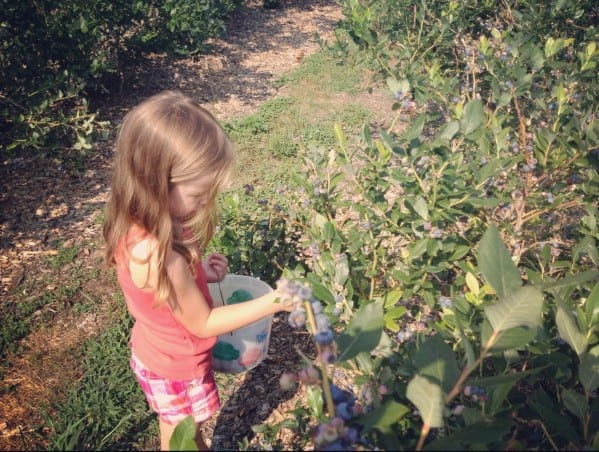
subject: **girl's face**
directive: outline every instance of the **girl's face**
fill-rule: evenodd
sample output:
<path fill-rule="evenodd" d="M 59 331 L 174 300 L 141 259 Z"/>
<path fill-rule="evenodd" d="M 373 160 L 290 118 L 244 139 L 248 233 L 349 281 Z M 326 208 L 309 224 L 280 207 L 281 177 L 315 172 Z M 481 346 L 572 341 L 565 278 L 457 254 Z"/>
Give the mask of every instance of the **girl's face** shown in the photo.
<path fill-rule="evenodd" d="M 208 202 L 212 185 L 212 181 L 208 176 L 189 181 L 173 184 L 169 192 L 170 212 L 172 216 L 180 220 L 184 220 L 192 216 L 200 209 L 206 206 Z"/>

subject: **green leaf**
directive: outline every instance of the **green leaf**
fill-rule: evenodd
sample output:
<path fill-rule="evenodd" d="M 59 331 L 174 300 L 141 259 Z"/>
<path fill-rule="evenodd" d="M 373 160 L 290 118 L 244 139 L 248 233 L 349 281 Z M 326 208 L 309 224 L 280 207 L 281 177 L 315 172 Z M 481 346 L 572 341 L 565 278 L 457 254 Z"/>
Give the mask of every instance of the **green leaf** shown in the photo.
<path fill-rule="evenodd" d="M 566 39 L 562 38 L 555 39 L 550 36 L 546 41 L 544 50 L 546 58 L 548 58 L 554 55 L 564 48 L 570 45 L 574 41 L 571 37 Z"/>
<path fill-rule="evenodd" d="M 402 294 L 403 294 L 403 290 L 399 288 L 396 288 L 386 293 L 384 297 L 384 308 L 388 308 L 395 305 L 399 300 L 400 299 Z"/>
<path fill-rule="evenodd" d="M 386 81 L 389 88 L 394 94 L 399 92 L 400 93 L 408 93 L 410 90 L 410 82 L 406 79 L 398 80 L 393 77 L 387 77 Z"/>
<path fill-rule="evenodd" d="M 375 145 L 377 149 L 379 152 L 382 162 L 387 163 L 390 159 L 392 154 L 390 148 L 387 147 L 382 141 L 378 140 L 376 140 Z"/>
<path fill-rule="evenodd" d="M 528 405 L 537 412 L 541 419 L 551 431 L 562 436 L 567 440 L 576 442 L 580 439 L 579 435 L 573 427 L 571 422 L 564 422 L 564 417 L 559 412 L 560 408 L 546 392 L 542 388 L 538 388 L 533 394 L 528 396 L 526 403 Z"/>
<path fill-rule="evenodd" d="M 417 138 L 421 135 L 424 125 L 426 117 L 424 114 L 420 114 L 408 129 L 404 132 L 403 137 L 404 140 L 409 141 L 413 140 Z"/>
<path fill-rule="evenodd" d="M 428 207 L 426 202 L 422 197 L 418 197 L 416 201 L 413 204 L 414 211 L 424 220 L 428 220 L 429 214 L 429 212 Z"/>
<path fill-rule="evenodd" d="M 472 369 L 476 360 L 474 349 L 466 334 L 465 335 L 464 330 L 459 314 L 455 318 L 458 333 L 461 341 L 464 347 L 466 357 L 466 361 L 467 369 Z"/>
<path fill-rule="evenodd" d="M 443 427 L 443 394 L 440 386 L 432 382 L 427 378 L 417 374 L 408 384 L 406 395 L 409 400 L 416 406 L 425 425 L 434 428 Z"/>
<path fill-rule="evenodd" d="M 349 265 L 348 258 L 347 254 L 343 253 L 342 255 L 338 256 L 335 260 L 335 281 L 338 285 L 342 287 L 348 279 L 349 273 Z"/>
<path fill-rule="evenodd" d="M 86 19 L 82 16 L 80 16 L 80 24 L 79 24 L 81 32 L 83 33 L 87 33 L 88 31 L 88 27 Z"/>
<path fill-rule="evenodd" d="M 196 425 L 193 416 L 190 415 L 177 424 L 169 441 L 169 446 L 171 450 L 191 450 L 195 451 L 199 450 L 195 441 L 196 433 Z"/>
<path fill-rule="evenodd" d="M 564 388 L 561 394 L 564 405 L 567 409 L 577 417 L 583 423 L 585 422 L 585 418 L 589 408 L 586 398 L 582 395 L 570 389 Z"/>
<path fill-rule="evenodd" d="M 587 320 L 587 325 L 591 326 L 595 324 L 599 321 L 599 284 L 595 284 L 591 292 L 587 298 L 585 305 L 585 316 Z"/>
<path fill-rule="evenodd" d="M 324 225 L 322 229 L 323 236 L 324 240 L 328 242 L 332 241 L 336 234 L 336 232 L 335 227 L 333 223 L 329 221 L 327 221 Z"/>
<path fill-rule="evenodd" d="M 399 332 L 400 326 L 396 321 L 401 318 L 409 310 L 404 306 L 396 306 L 398 307 L 393 307 L 385 311 L 384 315 L 385 323 L 385 327 L 394 332 Z"/>
<path fill-rule="evenodd" d="M 519 289 L 522 285 L 521 275 L 512 260 L 509 252 L 502 241 L 496 226 L 491 223 L 481 240 L 478 255 L 478 264 L 481 271 L 486 280 L 495 290 L 498 296 L 501 298 Z"/>
<path fill-rule="evenodd" d="M 509 419 L 496 419 L 489 417 L 483 417 L 481 420 L 458 430 L 446 437 L 437 440 L 430 443 L 425 446 L 424 450 L 439 450 L 443 451 L 452 450 L 473 450 L 472 445 L 478 445 L 489 444 L 502 441 L 509 432 L 513 422 Z M 479 447 L 474 449 L 483 449 Z"/>
<path fill-rule="evenodd" d="M 319 386 L 307 386 L 307 398 L 308 406 L 314 418 L 318 419 L 322 416 L 323 412 L 323 406 L 324 404 L 322 395 L 322 391 Z"/>
<path fill-rule="evenodd" d="M 482 102 L 478 99 L 474 99 L 465 105 L 463 115 L 460 121 L 460 126 L 463 134 L 468 135 L 474 131 L 482 124 L 484 117 L 484 113 L 483 106 Z"/>
<path fill-rule="evenodd" d="M 511 103 L 512 99 L 512 96 L 510 92 L 502 92 L 499 96 L 499 98 L 496 107 L 496 111 L 497 111 L 502 108 Z"/>
<path fill-rule="evenodd" d="M 446 141 L 450 141 L 458 132 L 460 128 L 459 122 L 455 121 L 450 121 L 443 125 L 440 130 L 436 138 L 437 140 Z"/>
<path fill-rule="evenodd" d="M 582 283 L 587 282 L 596 278 L 599 276 L 599 272 L 595 270 L 588 270 L 583 272 L 578 273 L 561 278 L 557 280 L 545 282 L 542 284 L 542 288 L 547 290 L 549 289 L 565 287 L 582 284 Z"/>
<path fill-rule="evenodd" d="M 392 428 L 391 427 L 410 411 L 408 407 L 395 401 L 390 401 L 374 409 L 367 414 L 362 416 L 357 419 L 357 423 L 364 427 L 362 434 L 366 434 L 375 428 L 385 434 L 392 433 Z"/>
<path fill-rule="evenodd" d="M 353 359 L 360 373 L 367 375 L 371 373 L 373 369 L 373 361 L 372 357 L 369 352 L 361 352 Z"/>
<path fill-rule="evenodd" d="M 521 326 L 501 331 L 489 351 L 493 353 L 516 349 L 517 350 L 521 350 L 535 338 L 537 334 L 537 329 Z M 481 342 L 486 345 L 493 331 L 489 322 L 483 322 L 481 330 Z"/>
<path fill-rule="evenodd" d="M 572 314 L 569 309 L 563 301 L 557 301 L 556 323 L 560 337 L 568 343 L 579 357 L 584 353 L 587 347 L 587 339 L 580 331 Z"/>
<path fill-rule="evenodd" d="M 480 292 L 480 287 L 478 281 L 474 275 L 470 272 L 467 272 L 465 277 L 465 281 L 468 288 L 473 295 L 478 296 Z"/>
<path fill-rule="evenodd" d="M 473 174 L 477 181 L 479 186 L 482 186 L 488 180 L 496 175 L 499 164 L 499 160 L 495 159 L 486 164 Z"/>
<path fill-rule="evenodd" d="M 348 360 L 353 358 L 362 352 L 371 352 L 379 343 L 384 326 L 383 307 L 383 300 L 379 300 L 365 305 L 355 312 L 350 321 L 345 331 L 337 337 L 337 344 L 342 351 L 339 357 L 340 362 Z"/>
<path fill-rule="evenodd" d="M 372 137 L 369 126 L 366 124 L 364 124 L 363 127 L 362 131 L 364 140 L 366 144 L 368 147 L 372 147 Z"/>
<path fill-rule="evenodd" d="M 451 262 L 459 259 L 463 257 L 470 251 L 470 247 L 466 245 L 458 245 L 455 249 L 453 254 L 449 257 L 449 261 Z"/>
<path fill-rule="evenodd" d="M 426 252 L 428 244 L 429 238 L 425 238 L 417 241 L 408 247 L 409 255 L 409 259 L 412 260 L 416 259 L 421 256 Z"/>
<path fill-rule="evenodd" d="M 444 392 L 447 393 L 452 389 L 460 374 L 459 370 L 456 363 L 456 357 L 454 353 L 451 349 L 445 342 L 440 334 L 436 334 L 427 338 L 413 356 L 413 364 L 418 370 L 418 374 L 440 385 Z"/>
<path fill-rule="evenodd" d="M 347 174 L 346 174 L 342 172 L 335 174 L 331 179 L 329 185 L 329 190 L 333 191 L 337 186 L 339 183 L 347 179 Z"/>
<path fill-rule="evenodd" d="M 589 392 L 596 390 L 599 386 L 599 344 L 589 350 L 581 356 L 579 368 L 579 377 L 582 384 L 586 391 Z"/>
<path fill-rule="evenodd" d="M 474 380 L 472 383 L 487 390 L 489 397 L 487 404 L 488 414 L 493 415 L 505 408 L 504 402 L 510 391 L 516 384 L 520 380 L 525 377 L 536 374 L 542 371 L 544 367 L 533 369 L 512 374 L 505 374 Z"/>
<path fill-rule="evenodd" d="M 335 304 L 335 297 L 330 291 L 330 290 L 323 285 L 315 281 L 308 274 L 308 279 L 310 280 L 311 288 L 312 286 L 313 295 L 317 300 L 321 300 L 327 302 L 327 304 Z M 318 275 L 314 275 L 315 278 L 318 278 Z"/>
<path fill-rule="evenodd" d="M 541 311 L 543 303 L 543 296 L 541 291 L 537 288 L 533 286 L 524 286 L 517 291 L 506 297 L 494 304 L 486 307 L 484 310 L 489 321 L 495 331 L 503 331 L 512 328 L 522 326 L 527 326 L 533 328 L 539 324 L 541 319 Z"/>

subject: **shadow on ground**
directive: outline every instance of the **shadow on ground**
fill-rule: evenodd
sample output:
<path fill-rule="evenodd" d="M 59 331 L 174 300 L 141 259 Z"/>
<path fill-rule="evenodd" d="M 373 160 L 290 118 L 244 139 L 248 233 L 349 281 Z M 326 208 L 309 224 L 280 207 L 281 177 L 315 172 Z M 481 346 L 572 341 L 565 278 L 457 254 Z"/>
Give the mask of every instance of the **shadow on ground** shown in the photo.
<path fill-rule="evenodd" d="M 221 388 L 221 409 L 213 424 L 204 426 L 212 430 L 212 449 L 218 450 L 239 448 L 239 443 L 247 439 L 250 444 L 255 435 L 251 426 L 263 424 L 267 421 L 270 426 L 288 417 L 287 411 L 293 409 L 298 398 L 298 390 L 284 391 L 280 389 L 279 380 L 282 373 L 288 370 L 297 370 L 302 364 L 302 359 L 298 351 L 308 356 L 314 353 L 311 339 L 307 333 L 291 329 L 286 323 L 286 314 L 278 314 L 273 322 L 268 357 L 259 365 L 241 377 L 218 374 L 217 379 Z M 260 445 L 251 444 L 260 450 Z M 289 430 L 285 434 L 292 434 Z"/>

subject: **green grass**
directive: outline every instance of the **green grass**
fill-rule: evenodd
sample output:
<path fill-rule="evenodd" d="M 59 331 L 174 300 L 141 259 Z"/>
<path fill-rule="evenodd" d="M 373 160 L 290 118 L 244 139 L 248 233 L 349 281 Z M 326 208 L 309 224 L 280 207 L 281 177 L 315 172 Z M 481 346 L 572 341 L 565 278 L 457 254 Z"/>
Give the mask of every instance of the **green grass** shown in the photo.
<path fill-rule="evenodd" d="M 285 93 L 262 104 L 254 114 L 232 120 L 223 125 L 236 145 L 239 157 L 239 172 L 232 190 L 242 193 L 245 185 L 254 185 L 256 199 L 266 198 L 276 202 L 278 192 L 284 187 L 293 189 L 293 174 L 299 171 L 302 165 L 301 150 L 310 147 L 329 147 L 335 145 L 334 124 L 341 121 L 345 127 L 359 127 L 373 117 L 373 113 L 359 103 L 348 101 L 357 91 L 364 76 L 363 69 L 357 66 L 340 66 L 332 53 L 326 49 L 306 58 L 300 67 L 277 82 L 278 86 L 285 86 Z"/>
<path fill-rule="evenodd" d="M 129 353 L 128 340 L 132 322 L 125 308 L 125 300 L 120 296 L 118 301 L 121 308 L 114 324 L 96 338 L 89 340 L 82 349 L 82 377 L 73 387 L 66 401 L 56 405 L 54 416 L 46 415 L 55 432 L 52 442 L 52 449 L 65 450 L 130 449 L 137 445 L 142 444 L 158 434 L 155 417 L 149 413 L 144 395 L 137 383 L 129 366 Z"/>
<path fill-rule="evenodd" d="M 74 262 L 80 250 L 79 246 L 70 246 L 66 245 L 62 242 L 53 244 L 58 250 L 56 255 L 48 257 L 46 261 L 49 267 L 54 268 L 60 268 L 66 265 Z"/>
<path fill-rule="evenodd" d="M 2 329 L 0 333 L 0 357 L 19 351 L 21 347 L 21 340 L 34 330 L 51 321 L 55 314 L 69 306 L 85 303 L 85 293 L 84 289 L 85 281 L 97 277 L 97 270 L 82 269 L 80 265 L 76 265 L 76 259 L 80 250 L 78 246 L 65 246 L 61 243 L 57 245 L 58 251 L 56 255 L 47 257 L 45 262 L 50 271 L 37 280 L 26 280 L 20 288 L 21 293 L 13 297 L 15 302 L 1 303 L 0 308 L 0 318 L 2 318 Z M 62 268 L 69 266 L 68 284 L 56 284 L 57 280 L 63 281 Z M 38 291 L 40 286 L 46 288 L 42 292 Z"/>
<path fill-rule="evenodd" d="M 345 92 L 350 94 L 354 94 L 358 92 L 362 82 L 363 72 L 363 67 L 352 66 L 340 62 L 338 57 L 330 50 L 325 49 L 305 58 L 299 68 L 276 81 L 274 85 L 278 87 L 288 86 L 297 88 L 306 85 L 318 86 L 321 91 L 329 93 L 336 93 Z"/>

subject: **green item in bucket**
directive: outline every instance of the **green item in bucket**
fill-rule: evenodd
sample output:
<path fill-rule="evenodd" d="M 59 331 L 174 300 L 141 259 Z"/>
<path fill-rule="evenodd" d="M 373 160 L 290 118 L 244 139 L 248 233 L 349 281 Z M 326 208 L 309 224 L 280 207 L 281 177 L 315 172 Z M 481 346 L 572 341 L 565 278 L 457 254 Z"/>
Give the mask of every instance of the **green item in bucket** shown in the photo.
<path fill-rule="evenodd" d="M 247 301 L 254 299 L 253 298 L 252 294 L 248 291 L 244 289 L 238 289 L 233 292 L 231 296 L 227 299 L 227 304 L 232 304 L 239 303 Z"/>
<path fill-rule="evenodd" d="M 240 355 L 240 351 L 238 350 L 232 345 L 228 343 L 221 342 L 217 342 L 213 350 L 213 357 L 225 361 L 233 361 L 238 359 Z"/>

